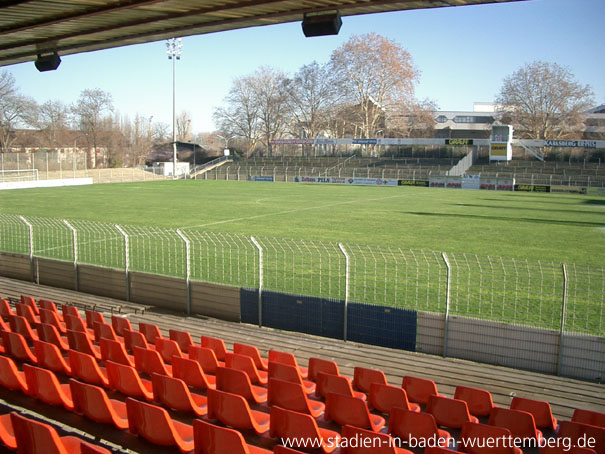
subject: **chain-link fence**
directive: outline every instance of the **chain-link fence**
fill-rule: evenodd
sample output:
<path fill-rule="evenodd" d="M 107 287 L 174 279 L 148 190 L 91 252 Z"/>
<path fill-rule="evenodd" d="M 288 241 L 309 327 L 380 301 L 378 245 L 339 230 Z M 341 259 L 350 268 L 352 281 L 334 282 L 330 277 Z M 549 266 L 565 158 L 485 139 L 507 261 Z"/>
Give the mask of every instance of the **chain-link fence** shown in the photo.
<path fill-rule="evenodd" d="M 206 232 L 191 228 L 173 229 L 19 216 L 0 214 L 0 250 L 83 264 L 183 278 L 247 288 L 263 288 L 271 291 L 371 304 L 467 317 L 554 330 L 605 336 L 605 267 L 568 264 L 466 254 L 446 254 L 440 252 L 277 238 L 249 237 L 243 235 Z"/>

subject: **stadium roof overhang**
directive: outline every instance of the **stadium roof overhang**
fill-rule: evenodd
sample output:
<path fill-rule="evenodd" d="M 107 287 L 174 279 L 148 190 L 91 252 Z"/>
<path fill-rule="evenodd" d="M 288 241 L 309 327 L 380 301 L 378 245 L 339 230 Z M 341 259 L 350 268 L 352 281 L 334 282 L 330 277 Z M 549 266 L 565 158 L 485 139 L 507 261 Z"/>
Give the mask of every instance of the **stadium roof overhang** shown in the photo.
<path fill-rule="evenodd" d="M 37 55 L 57 52 L 59 56 L 161 40 L 169 38 L 203 34 L 235 29 L 290 22 L 301 21 L 304 15 L 339 11 L 341 16 L 345 16 L 404 10 L 507 2 L 524 0 L 314 0 L 310 1 L 252 0 L 243 1 L 227 0 L 116 0 L 112 1 L 92 0 L 5 0 L 0 3 L 0 66 L 36 60 Z"/>

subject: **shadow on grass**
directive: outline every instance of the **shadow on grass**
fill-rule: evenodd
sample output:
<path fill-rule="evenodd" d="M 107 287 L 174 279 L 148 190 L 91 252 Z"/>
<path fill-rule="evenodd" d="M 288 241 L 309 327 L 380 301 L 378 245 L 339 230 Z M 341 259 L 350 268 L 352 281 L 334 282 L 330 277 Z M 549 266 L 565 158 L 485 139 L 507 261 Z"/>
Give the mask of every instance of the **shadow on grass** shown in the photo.
<path fill-rule="evenodd" d="M 457 217 L 462 219 L 467 218 L 506 221 L 521 222 L 542 224 L 566 225 L 571 226 L 598 227 L 605 225 L 599 222 L 566 221 L 543 219 L 496 216 L 487 216 L 468 214 L 439 213 L 423 212 L 407 212 L 410 214 L 422 216 L 445 217 Z"/>
<path fill-rule="evenodd" d="M 584 204 L 601 206 L 605 205 L 605 198 L 603 199 L 592 199 L 584 200 L 583 202 Z"/>
<path fill-rule="evenodd" d="M 470 204 L 464 203 L 458 203 L 454 206 L 468 207 L 472 207 L 496 209 L 504 209 L 519 210 L 534 211 L 553 212 L 568 213 L 589 214 L 587 215 L 596 214 L 603 214 L 602 210 L 596 211 L 584 210 L 562 209 L 551 209 L 531 207 L 504 205 L 497 206 L 491 205 Z"/>

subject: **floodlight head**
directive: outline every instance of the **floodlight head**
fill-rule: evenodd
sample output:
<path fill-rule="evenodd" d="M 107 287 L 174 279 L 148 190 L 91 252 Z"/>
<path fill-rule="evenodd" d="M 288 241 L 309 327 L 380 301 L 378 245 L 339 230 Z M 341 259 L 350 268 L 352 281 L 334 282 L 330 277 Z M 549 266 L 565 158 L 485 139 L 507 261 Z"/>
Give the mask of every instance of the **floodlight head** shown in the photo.
<path fill-rule="evenodd" d="M 39 72 L 43 72 L 48 71 L 55 70 L 60 66 L 61 60 L 57 53 L 53 51 L 53 53 L 47 55 L 43 55 L 39 54 L 35 62 L 35 65 Z"/>
<path fill-rule="evenodd" d="M 305 37 L 312 37 L 332 35 L 337 35 L 342 25 L 342 21 L 339 12 L 334 13 L 309 16 L 305 15 L 302 22 L 302 29 Z"/>

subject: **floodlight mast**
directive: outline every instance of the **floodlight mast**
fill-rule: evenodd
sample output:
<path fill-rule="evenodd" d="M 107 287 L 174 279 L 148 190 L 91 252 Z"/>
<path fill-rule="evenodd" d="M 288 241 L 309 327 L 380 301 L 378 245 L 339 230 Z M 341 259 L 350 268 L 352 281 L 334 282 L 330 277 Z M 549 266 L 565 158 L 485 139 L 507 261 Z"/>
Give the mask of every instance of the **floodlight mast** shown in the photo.
<path fill-rule="evenodd" d="M 182 38 L 170 38 L 166 43 L 167 50 L 166 50 L 169 60 L 172 60 L 173 66 L 173 132 L 172 136 L 173 152 L 173 179 L 176 179 L 177 163 L 176 127 L 176 60 L 180 60 L 182 53 Z"/>

